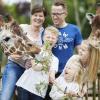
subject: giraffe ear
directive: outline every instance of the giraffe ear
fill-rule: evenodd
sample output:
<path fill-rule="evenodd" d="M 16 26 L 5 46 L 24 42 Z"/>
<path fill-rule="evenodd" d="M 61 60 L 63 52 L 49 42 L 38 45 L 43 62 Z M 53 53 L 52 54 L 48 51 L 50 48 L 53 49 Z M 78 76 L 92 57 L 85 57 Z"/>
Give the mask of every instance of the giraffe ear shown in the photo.
<path fill-rule="evenodd" d="M 86 17 L 89 22 L 90 25 L 92 23 L 92 19 L 96 16 L 92 13 L 86 13 Z"/>

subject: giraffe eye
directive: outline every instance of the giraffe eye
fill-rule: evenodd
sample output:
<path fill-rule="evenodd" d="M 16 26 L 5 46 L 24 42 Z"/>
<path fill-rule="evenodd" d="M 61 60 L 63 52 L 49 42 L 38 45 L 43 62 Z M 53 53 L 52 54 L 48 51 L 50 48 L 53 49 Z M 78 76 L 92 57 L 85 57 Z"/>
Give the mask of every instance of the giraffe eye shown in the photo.
<path fill-rule="evenodd" d="M 10 37 L 6 37 L 4 40 L 5 42 L 6 40 L 6 42 L 10 40 Z"/>
<path fill-rule="evenodd" d="M 28 43 L 28 46 L 31 47 L 32 47 L 32 44 Z"/>

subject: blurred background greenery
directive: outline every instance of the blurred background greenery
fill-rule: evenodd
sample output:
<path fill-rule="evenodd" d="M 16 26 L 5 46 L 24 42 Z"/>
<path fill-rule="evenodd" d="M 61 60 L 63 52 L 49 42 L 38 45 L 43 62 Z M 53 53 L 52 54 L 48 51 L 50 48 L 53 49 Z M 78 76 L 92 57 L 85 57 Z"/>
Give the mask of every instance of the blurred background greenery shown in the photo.
<path fill-rule="evenodd" d="M 91 28 L 85 16 L 87 12 L 88 13 L 94 13 L 95 15 L 95 3 L 99 0 L 64 0 L 67 6 L 68 10 L 68 17 L 66 19 L 67 22 L 75 24 L 79 26 L 82 33 L 82 35 L 84 39 L 88 37 L 91 31 Z M 29 24 L 30 22 L 30 8 L 35 4 L 37 3 L 42 4 L 44 5 L 48 13 L 47 18 L 46 16 L 46 20 L 44 24 L 45 27 L 51 24 L 52 24 L 51 18 L 50 15 L 50 10 L 51 4 L 52 4 L 54 0 L 31 0 L 31 3 L 26 1 L 27 0 L 22 1 L 24 2 L 11 3 L 13 4 L 4 3 L 3 0 L 0 0 L 0 14 L 5 15 L 7 13 L 11 14 L 16 20 L 19 24 L 21 23 L 25 23 Z M 5 56 L 2 56 L 2 53 L 0 49 L 0 60 L 2 63 L 2 59 L 6 59 L 5 58 Z M 7 60 L 3 60 L 5 61 Z M 9 1 L 10 3 L 10 0 Z M 30 6 L 31 4 L 31 7 Z"/>

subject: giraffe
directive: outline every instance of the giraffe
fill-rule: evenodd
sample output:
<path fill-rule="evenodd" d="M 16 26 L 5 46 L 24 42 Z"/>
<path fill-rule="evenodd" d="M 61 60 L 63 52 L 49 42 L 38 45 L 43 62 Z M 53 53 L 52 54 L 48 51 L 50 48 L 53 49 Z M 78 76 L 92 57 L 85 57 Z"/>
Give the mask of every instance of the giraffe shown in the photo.
<path fill-rule="evenodd" d="M 40 50 L 39 48 L 35 43 L 34 45 L 30 39 L 28 39 L 28 38 L 21 28 L 11 16 L 10 16 L 8 21 L 6 23 L 4 20 L 3 24 L 0 28 L 1 29 L 0 34 L 0 44 L 4 53 L 8 56 L 14 54 L 22 55 L 25 54 L 30 54 L 32 57 L 36 52 L 37 54 Z"/>
<path fill-rule="evenodd" d="M 98 46 L 100 49 L 100 14 L 96 15 L 92 18 L 91 26 L 91 30 L 92 29 L 89 37 L 89 41 L 93 43 L 91 44 L 94 44 L 94 46 Z"/>

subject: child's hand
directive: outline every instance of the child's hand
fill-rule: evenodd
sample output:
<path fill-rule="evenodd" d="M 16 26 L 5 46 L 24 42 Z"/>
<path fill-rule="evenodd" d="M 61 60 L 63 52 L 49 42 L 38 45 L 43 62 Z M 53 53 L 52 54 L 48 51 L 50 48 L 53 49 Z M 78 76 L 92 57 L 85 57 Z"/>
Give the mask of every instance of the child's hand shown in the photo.
<path fill-rule="evenodd" d="M 37 71 L 41 71 L 43 69 L 43 65 L 40 63 L 36 63 L 34 59 L 31 61 L 33 70 Z"/>
<path fill-rule="evenodd" d="M 25 68 L 27 69 L 32 67 L 31 59 L 28 59 L 25 64 Z"/>
<path fill-rule="evenodd" d="M 78 92 L 78 94 L 76 94 L 80 97 L 82 97 L 86 94 L 83 92 Z"/>
<path fill-rule="evenodd" d="M 49 80 L 49 82 L 53 84 L 55 80 L 55 77 L 51 77 L 50 75 Z"/>

